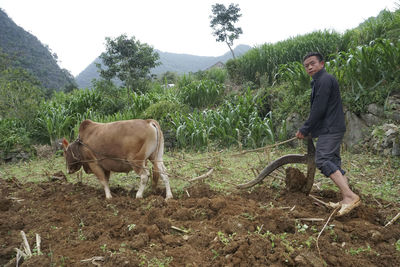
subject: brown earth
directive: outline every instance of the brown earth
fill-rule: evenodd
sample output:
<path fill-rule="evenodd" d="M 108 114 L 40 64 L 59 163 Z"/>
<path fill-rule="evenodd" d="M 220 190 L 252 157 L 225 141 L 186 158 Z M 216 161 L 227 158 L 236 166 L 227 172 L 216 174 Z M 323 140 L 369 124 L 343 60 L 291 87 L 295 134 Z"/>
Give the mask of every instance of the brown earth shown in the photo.
<path fill-rule="evenodd" d="M 113 199 L 106 201 L 103 189 L 89 186 L 81 183 L 71 184 L 60 178 L 50 182 L 18 184 L 15 180 L 0 180 L 0 266 L 16 266 L 15 248 L 21 248 L 22 239 L 20 233 L 24 231 L 33 250 L 36 232 L 41 236 L 41 255 L 35 255 L 18 264 L 24 266 L 156 266 L 364 266 L 399 266 L 400 254 L 395 244 L 400 238 L 400 221 L 384 228 L 385 224 L 399 212 L 400 204 L 387 202 L 370 196 L 362 195 L 363 204 L 345 217 L 331 219 L 323 231 L 321 231 L 332 211 L 306 195 L 286 190 L 270 188 L 264 184 L 249 190 L 236 191 L 226 194 L 213 191 L 207 184 L 200 182 L 188 188 L 186 192 L 172 200 L 164 201 L 165 192 L 147 193 L 144 199 L 133 199 L 134 194 L 120 188 L 112 188 Z M 337 192 L 315 190 L 311 193 L 326 202 L 340 200 Z M 83 261 L 96 256 L 103 256 L 101 261 Z"/>

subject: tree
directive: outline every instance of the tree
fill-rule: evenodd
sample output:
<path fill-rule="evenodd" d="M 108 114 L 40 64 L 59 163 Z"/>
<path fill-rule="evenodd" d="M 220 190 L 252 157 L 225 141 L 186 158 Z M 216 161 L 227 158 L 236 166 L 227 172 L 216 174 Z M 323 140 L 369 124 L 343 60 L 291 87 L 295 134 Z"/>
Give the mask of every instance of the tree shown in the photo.
<path fill-rule="evenodd" d="M 239 38 L 239 35 L 243 33 L 242 29 L 239 27 L 235 27 L 234 23 L 236 23 L 243 14 L 239 14 L 240 10 L 237 4 L 230 4 L 228 9 L 222 4 L 216 4 L 212 6 L 212 11 L 213 15 L 210 16 L 211 21 L 210 22 L 210 26 L 213 30 L 213 35 L 217 37 L 216 40 L 218 42 L 225 42 L 228 46 L 231 52 L 234 59 L 235 59 L 234 51 L 232 49 L 233 41 Z"/>
<path fill-rule="evenodd" d="M 151 78 L 150 74 L 150 70 L 160 64 L 157 60 L 159 59 L 158 53 L 154 52 L 153 48 L 145 43 L 141 43 L 132 36 L 129 40 L 126 35 L 122 35 L 114 39 L 107 37 L 106 40 L 106 52 L 103 52 L 100 56 L 101 59 L 106 68 L 102 69 L 100 64 L 96 64 L 100 71 L 100 76 L 109 81 L 116 77 L 122 81 L 129 91 L 136 90 L 143 91 L 143 85 Z"/>
<path fill-rule="evenodd" d="M 163 73 L 159 79 L 159 80 L 161 83 L 174 84 L 177 82 L 178 78 L 178 74 L 175 72 L 169 71 L 165 71 L 167 72 Z"/>

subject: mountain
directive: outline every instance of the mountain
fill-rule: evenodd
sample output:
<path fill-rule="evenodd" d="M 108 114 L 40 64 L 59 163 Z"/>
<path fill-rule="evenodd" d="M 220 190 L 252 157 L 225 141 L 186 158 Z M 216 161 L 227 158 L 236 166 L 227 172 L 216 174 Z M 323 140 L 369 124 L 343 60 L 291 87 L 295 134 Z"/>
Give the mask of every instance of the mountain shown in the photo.
<path fill-rule="evenodd" d="M 200 70 L 204 70 L 217 63 L 218 62 L 222 62 L 224 63 L 228 60 L 232 58 L 231 52 L 230 51 L 221 56 L 215 57 L 203 56 L 199 56 L 187 54 L 181 54 L 165 52 L 155 50 L 159 55 L 161 64 L 153 69 L 152 69 L 151 73 L 156 75 L 164 73 L 168 71 L 173 72 L 180 74 L 192 72 L 196 72 Z M 96 63 L 101 63 L 101 59 L 97 58 L 78 75 L 77 75 L 75 79 L 77 83 L 79 88 L 87 88 L 91 87 L 91 80 L 99 78 L 99 74 L 97 71 Z M 251 47 L 247 45 L 238 45 L 234 50 L 235 56 L 239 56 L 247 52 Z"/>
<path fill-rule="evenodd" d="M 25 69 L 35 76 L 41 83 L 43 87 L 59 91 L 75 84 L 73 76 L 66 70 L 59 67 L 56 60 L 56 55 L 51 53 L 48 47 L 42 44 L 37 38 L 14 23 L 2 9 L 0 9 L 0 50 L 11 58 L 13 63 L 12 67 Z"/>

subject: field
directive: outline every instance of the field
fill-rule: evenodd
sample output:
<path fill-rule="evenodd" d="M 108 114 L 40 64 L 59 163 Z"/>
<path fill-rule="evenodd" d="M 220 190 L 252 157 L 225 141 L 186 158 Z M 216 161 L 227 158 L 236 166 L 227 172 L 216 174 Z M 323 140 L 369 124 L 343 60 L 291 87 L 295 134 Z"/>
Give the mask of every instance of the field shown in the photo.
<path fill-rule="evenodd" d="M 145 191 L 145 199 L 134 199 L 139 180 L 135 174 L 112 174 L 111 181 L 113 199 L 106 200 L 102 188 L 94 176 L 83 174 L 81 178 L 76 174 L 64 176 L 65 166 L 62 156 L 50 156 L 23 163 L 0 165 L 0 265 L 16 266 L 16 248 L 22 249 L 21 230 L 26 233 L 33 255 L 23 261 L 22 266 L 243 266 L 398 266 L 400 259 L 400 219 L 385 227 L 400 211 L 400 160 L 363 153 L 359 154 L 343 153 L 344 169 L 348 170 L 351 187 L 361 195 L 363 204 L 346 216 L 329 218 L 333 211 L 309 196 L 299 193 L 292 193 L 286 190 L 284 169 L 276 171 L 261 184 L 247 190 L 235 190 L 235 185 L 250 180 L 272 160 L 283 154 L 305 152 L 301 149 L 286 148 L 272 149 L 268 151 L 234 156 L 238 151 L 227 151 L 199 153 L 167 152 L 165 159 L 175 199 L 164 201 L 165 189 L 161 183 L 157 192 Z M 341 200 L 333 183 L 318 173 L 311 194 L 324 202 Z M 211 167 L 214 171 L 209 177 L 193 182 L 189 180 L 207 172 Z M 36 247 L 35 233 L 41 236 L 41 254 Z M 303 171 L 305 167 L 298 165 L 294 166 Z"/>

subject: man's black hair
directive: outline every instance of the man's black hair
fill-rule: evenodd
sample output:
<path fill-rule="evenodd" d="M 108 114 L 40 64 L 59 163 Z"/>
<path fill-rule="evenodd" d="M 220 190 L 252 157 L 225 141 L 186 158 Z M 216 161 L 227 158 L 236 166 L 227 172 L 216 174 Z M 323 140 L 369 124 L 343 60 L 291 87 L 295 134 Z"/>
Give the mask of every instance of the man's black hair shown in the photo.
<path fill-rule="evenodd" d="M 303 62 L 308 58 L 314 56 L 316 56 L 320 62 L 324 60 L 322 54 L 321 54 L 318 52 L 310 52 L 306 54 L 303 58 Z"/>

